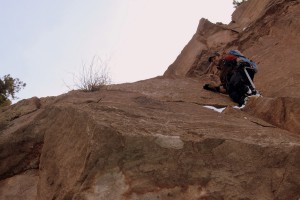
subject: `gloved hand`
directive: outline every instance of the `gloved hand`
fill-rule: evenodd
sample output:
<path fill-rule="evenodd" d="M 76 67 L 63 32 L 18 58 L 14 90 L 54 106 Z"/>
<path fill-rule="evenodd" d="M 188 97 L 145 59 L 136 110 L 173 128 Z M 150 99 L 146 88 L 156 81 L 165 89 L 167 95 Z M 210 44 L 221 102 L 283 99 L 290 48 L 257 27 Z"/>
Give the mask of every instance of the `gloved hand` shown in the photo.
<path fill-rule="evenodd" d="M 209 90 L 215 92 L 220 92 L 220 86 L 216 87 L 210 87 L 210 84 L 205 84 L 203 87 L 203 89 Z"/>
<path fill-rule="evenodd" d="M 203 87 L 203 89 L 210 90 L 212 89 L 209 88 L 209 84 L 205 84 Z"/>

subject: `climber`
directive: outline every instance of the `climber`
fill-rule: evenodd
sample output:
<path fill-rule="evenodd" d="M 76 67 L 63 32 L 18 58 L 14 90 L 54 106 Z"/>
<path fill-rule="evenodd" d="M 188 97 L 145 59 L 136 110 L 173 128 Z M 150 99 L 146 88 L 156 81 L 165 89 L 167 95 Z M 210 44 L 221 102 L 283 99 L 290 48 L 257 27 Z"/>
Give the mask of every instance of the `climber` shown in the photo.
<path fill-rule="evenodd" d="M 230 78 L 232 74 L 233 68 L 236 64 L 235 61 L 235 57 L 234 57 L 230 55 L 226 55 L 224 52 L 221 56 L 221 54 L 217 52 L 215 52 L 209 57 L 208 61 L 212 64 L 210 64 L 209 68 L 216 68 L 219 72 L 218 71 L 220 82 L 220 84 L 218 85 L 213 84 L 209 83 L 210 84 L 205 84 L 203 88 L 209 90 L 213 91 L 227 94 L 227 86 L 229 82 Z M 208 74 L 209 72 L 211 70 L 208 70 Z"/>
<path fill-rule="evenodd" d="M 218 75 L 219 77 L 220 73 L 220 72 L 218 68 L 217 61 L 221 56 L 218 52 L 214 52 L 209 58 L 209 60 L 210 64 L 205 73 L 210 74 Z"/>
<path fill-rule="evenodd" d="M 224 53 L 222 55 L 217 52 L 213 53 L 209 58 L 208 61 L 214 65 L 216 65 L 218 70 L 220 70 L 220 80 L 221 84 L 217 85 L 209 84 L 205 84 L 203 87 L 204 89 L 209 90 L 216 92 L 227 93 L 231 98 L 235 102 L 242 106 L 245 102 L 248 96 L 256 94 L 255 85 L 254 87 L 253 81 L 254 75 L 256 71 L 256 64 L 245 57 L 237 50 L 231 50 L 228 54 Z"/>

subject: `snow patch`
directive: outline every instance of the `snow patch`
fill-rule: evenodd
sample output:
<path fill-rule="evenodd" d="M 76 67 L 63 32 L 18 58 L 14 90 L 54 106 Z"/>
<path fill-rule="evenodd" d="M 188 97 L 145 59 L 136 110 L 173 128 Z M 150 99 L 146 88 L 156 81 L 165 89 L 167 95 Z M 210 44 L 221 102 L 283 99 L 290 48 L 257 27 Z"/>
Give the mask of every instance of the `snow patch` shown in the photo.
<path fill-rule="evenodd" d="M 245 107 L 245 105 L 240 106 L 242 107 L 237 106 L 233 106 L 234 109 L 241 109 Z"/>
<path fill-rule="evenodd" d="M 202 106 L 209 109 L 211 109 L 217 112 L 222 113 L 223 111 L 226 107 L 221 108 L 217 108 L 213 106 Z"/>

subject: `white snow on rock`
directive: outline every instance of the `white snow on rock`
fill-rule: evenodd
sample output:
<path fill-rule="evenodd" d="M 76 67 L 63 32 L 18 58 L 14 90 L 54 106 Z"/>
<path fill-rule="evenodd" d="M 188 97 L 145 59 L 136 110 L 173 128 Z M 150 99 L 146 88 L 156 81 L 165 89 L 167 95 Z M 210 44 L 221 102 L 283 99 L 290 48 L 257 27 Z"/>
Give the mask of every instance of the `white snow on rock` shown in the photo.
<path fill-rule="evenodd" d="M 217 108 L 213 106 L 202 106 L 209 109 L 211 109 L 217 112 L 222 113 L 223 111 L 226 107 L 221 108 Z"/>

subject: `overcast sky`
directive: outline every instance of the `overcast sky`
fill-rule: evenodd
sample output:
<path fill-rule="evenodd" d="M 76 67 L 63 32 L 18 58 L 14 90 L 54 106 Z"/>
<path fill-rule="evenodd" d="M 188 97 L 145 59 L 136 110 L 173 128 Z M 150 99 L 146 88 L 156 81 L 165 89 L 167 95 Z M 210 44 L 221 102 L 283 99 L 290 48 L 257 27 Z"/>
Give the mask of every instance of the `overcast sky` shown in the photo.
<path fill-rule="evenodd" d="M 28 85 L 17 95 L 21 99 L 35 96 L 40 97 L 58 95 L 69 91 L 66 85 L 73 86 L 73 77 L 80 72 L 83 63 L 89 63 L 95 55 L 105 60 L 109 59 L 109 70 L 113 83 L 133 82 L 161 75 L 176 58 L 195 32 L 201 18 L 206 18 L 213 22 L 222 22 L 228 24 L 231 20 L 231 15 L 234 10 L 231 0 L 0 0 L 0 77 L 10 73 L 12 77 L 19 78 Z"/>

